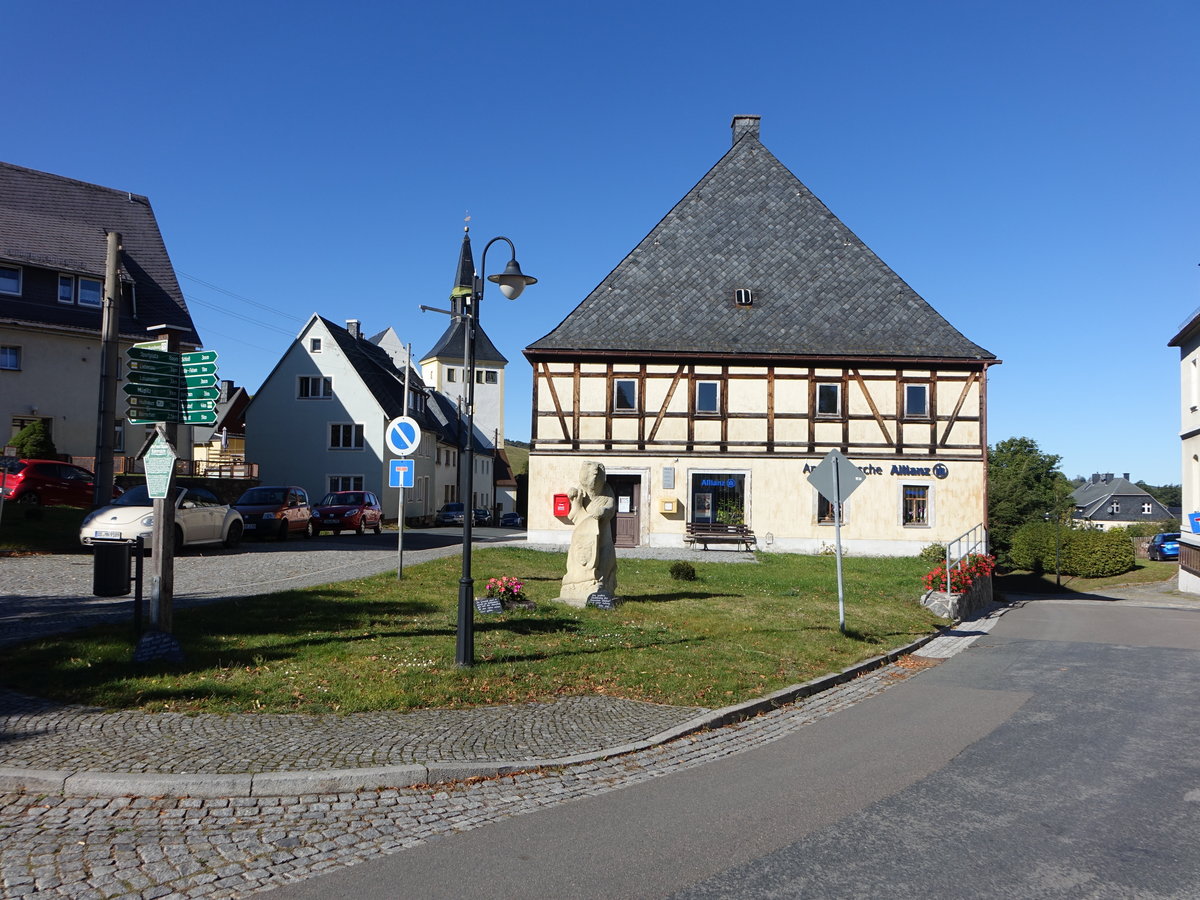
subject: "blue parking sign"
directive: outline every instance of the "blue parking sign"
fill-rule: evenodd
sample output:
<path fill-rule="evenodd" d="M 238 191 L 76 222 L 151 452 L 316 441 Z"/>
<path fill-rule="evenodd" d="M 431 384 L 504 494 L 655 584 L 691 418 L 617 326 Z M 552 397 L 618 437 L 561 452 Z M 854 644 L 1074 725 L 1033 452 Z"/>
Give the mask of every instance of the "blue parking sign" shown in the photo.
<path fill-rule="evenodd" d="M 414 488 L 414 479 L 415 461 L 410 459 L 392 459 L 389 464 L 389 487 L 394 488 Z"/>

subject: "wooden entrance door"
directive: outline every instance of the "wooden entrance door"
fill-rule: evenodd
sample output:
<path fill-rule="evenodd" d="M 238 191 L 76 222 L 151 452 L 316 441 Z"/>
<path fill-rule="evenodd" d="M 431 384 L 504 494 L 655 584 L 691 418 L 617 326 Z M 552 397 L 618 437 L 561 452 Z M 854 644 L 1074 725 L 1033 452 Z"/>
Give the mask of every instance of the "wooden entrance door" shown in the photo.
<path fill-rule="evenodd" d="M 641 477 L 636 475 L 609 475 L 607 480 L 616 498 L 617 509 L 613 521 L 613 529 L 614 545 L 618 547 L 635 547 L 640 545 L 640 509 Z"/>

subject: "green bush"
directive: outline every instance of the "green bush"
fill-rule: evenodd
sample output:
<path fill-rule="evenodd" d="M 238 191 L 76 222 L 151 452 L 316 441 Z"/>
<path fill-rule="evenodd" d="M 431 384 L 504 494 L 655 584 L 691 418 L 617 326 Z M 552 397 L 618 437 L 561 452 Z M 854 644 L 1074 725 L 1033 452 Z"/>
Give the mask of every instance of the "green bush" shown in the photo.
<path fill-rule="evenodd" d="M 923 548 L 918 555 L 920 559 L 932 564 L 945 563 L 946 557 L 946 550 L 944 545 L 939 543 L 931 543 Z"/>
<path fill-rule="evenodd" d="M 28 459 L 55 459 L 58 454 L 43 421 L 38 420 L 22 428 L 12 439 L 9 444 L 17 449 L 18 456 Z"/>
<path fill-rule="evenodd" d="M 1134 544 L 1127 534 L 1121 531 L 1107 533 L 1099 530 L 1074 530 L 1069 533 L 1070 539 L 1064 542 L 1062 569 L 1064 573 L 1090 578 L 1108 577 L 1130 571 L 1135 567 Z"/>
<path fill-rule="evenodd" d="M 1056 542 L 1061 539 L 1065 546 L 1072 532 L 1052 523 L 1042 522 L 1031 522 L 1021 526 L 1013 532 L 1009 554 L 1009 563 L 1013 568 L 1026 570 L 1039 574 L 1044 571 L 1054 570 L 1055 562 Z"/>
<path fill-rule="evenodd" d="M 683 561 L 676 561 L 670 567 L 669 572 L 672 579 L 683 581 L 694 581 L 697 577 L 695 569 L 691 563 Z"/>

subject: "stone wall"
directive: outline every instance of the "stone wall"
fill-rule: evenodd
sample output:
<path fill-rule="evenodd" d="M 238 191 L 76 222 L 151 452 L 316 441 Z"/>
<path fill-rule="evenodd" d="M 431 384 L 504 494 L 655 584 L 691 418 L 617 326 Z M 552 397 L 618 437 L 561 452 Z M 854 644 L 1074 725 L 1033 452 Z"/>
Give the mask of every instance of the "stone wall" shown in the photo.
<path fill-rule="evenodd" d="M 977 578 L 967 592 L 962 594 L 937 591 L 926 592 L 921 599 L 922 604 L 938 615 L 956 621 L 972 617 L 974 613 L 993 603 L 993 585 L 991 576 Z"/>

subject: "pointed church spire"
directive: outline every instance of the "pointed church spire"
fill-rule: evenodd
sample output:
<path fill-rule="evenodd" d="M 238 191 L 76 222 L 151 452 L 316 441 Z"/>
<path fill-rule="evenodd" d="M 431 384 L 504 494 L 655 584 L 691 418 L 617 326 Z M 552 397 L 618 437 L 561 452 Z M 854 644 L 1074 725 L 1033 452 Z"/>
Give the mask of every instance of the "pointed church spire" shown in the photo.
<path fill-rule="evenodd" d="M 460 251 L 460 257 L 458 265 L 455 284 L 450 295 L 451 305 L 451 311 L 454 316 L 461 315 L 463 298 L 470 297 L 474 289 L 474 282 L 476 271 L 473 260 L 468 224 L 464 229 L 464 235 Z"/>

